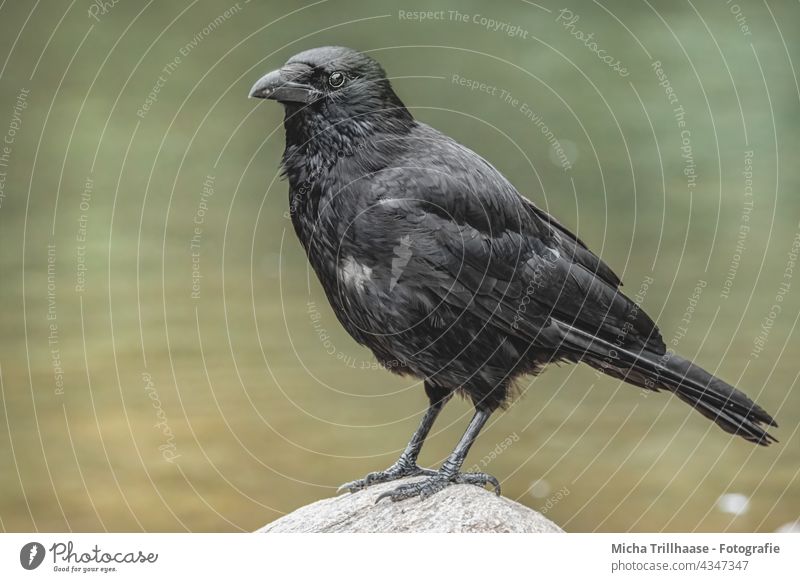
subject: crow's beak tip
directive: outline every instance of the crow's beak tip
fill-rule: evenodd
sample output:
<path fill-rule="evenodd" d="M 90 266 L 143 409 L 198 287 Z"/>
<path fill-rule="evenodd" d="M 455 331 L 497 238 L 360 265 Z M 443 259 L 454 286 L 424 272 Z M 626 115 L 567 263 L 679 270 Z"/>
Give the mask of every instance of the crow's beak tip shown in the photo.
<path fill-rule="evenodd" d="M 266 97 L 263 87 L 259 86 L 261 83 L 256 83 L 249 91 L 247 95 L 249 99 L 262 99 Z"/>

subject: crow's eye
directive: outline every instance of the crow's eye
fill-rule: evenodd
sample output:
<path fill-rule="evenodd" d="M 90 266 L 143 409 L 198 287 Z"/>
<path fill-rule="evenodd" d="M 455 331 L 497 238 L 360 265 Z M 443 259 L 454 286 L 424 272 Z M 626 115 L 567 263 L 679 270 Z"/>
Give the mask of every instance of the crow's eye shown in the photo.
<path fill-rule="evenodd" d="M 345 81 L 345 76 L 342 72 L 336 71 L 332 73 L 328 78 L 328 82 L 330 86 L 334 88 L 338 88 L 342 86 Z"/>

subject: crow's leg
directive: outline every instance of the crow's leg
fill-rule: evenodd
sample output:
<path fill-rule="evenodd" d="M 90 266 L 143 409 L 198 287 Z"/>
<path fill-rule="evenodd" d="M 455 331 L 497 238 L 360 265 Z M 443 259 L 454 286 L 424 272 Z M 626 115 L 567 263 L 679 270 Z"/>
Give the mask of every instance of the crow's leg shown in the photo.
<path fill-rule="evenodd" d="M 403 452 L 395 463 L 385 470 L 371 473 L 362 479 L 346 483 L 340 486 L 338 491 L 348 490 L 352 493 L 372 485 L 417 475 L 434 475 L 438 472 L 418 467 L 417 459 L 424 442 L 441 410 L 451 397 L 452 393 L 430 385 L 426 381 L 425 388 L 431 402 L 420 424 Z"/>
<path fill-rule="evenodd" d="M 480 431 L 491 414 L 493 410 L 478 408 L 463 436 L 451 454 L 436 473 L 416 482 L 402 485 L 390 491 L 383 493 L 377 498 L 376 502 L 386 497 L 394 501 L 418 496 L 424 498 L 437 492 L 452 484 L 471 484 L 483 487 L 487 484 L 493 485 L 496 493 L 500 495 L 500 485 L 495 477 L 482 472 L 472 473 L 460 473 L 459 471 L 470 448 Z"/>

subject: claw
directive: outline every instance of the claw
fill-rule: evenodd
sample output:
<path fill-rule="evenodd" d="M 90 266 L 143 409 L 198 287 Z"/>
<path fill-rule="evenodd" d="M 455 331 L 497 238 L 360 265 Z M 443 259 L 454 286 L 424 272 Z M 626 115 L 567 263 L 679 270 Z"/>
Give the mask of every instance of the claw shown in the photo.
<path fill-rule="evenodd" d="M 338 494 L 347 489 L 351 494 L 370 486 L 374 480 L 378 479 L 381 475 L 381 473 L 374 472 L 368 474 L 362 479 L 345 483 L 339 486 L 336 493 Z"/>
<path fill-rule="evenodd" d="M 349 490 L 350 494 L 358 490 L 356 486 L 358 482 L 356 481 L 352 481 L 343 484 L 338 487 L 336 491 L 337 495 L 345 490 Z"/>
<path fill-rule="evenodd" d="M 490 483 L 493 486 L 495 494 L 499 496 L 501 493 L 501 489 L 499 481 L 493 476 L 489 474 L 480 472 L 472 473 L 459 474 L 456 478 L 456 482 L 460 483 L 477 485 L 482 487 Z"/>
<path fill-rule="evenodd" d="M 375 505 L 383 499 L 389 497 L 391 497 L 394 490 L 390 490 L 379 495 L 376 499 L 374 503 Z"/>

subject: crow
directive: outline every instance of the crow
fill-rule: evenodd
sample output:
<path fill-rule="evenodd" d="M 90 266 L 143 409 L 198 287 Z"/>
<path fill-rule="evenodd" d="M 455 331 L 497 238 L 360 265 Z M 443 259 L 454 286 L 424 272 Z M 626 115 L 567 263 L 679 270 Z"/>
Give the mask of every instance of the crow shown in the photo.
<path fill-rule="evenodd" d="M 669 391 L 728 432 L 763 446 L 775 441 L 762 425 L 778 426 L 770 415 L 737 389 L 666 348 L 655 322 L 620 290 L 620 278 L 571 231 L 520 194 L 500 172 L 476 153 L 413 117 L 393 89 L 381 65 L 368 55 L 344 47 L 322 47 L 301 52 L 254 83 L 249 96 L 279 101 L 284 107 L 285 150 L 280 164 L 289 185 L 289 206 L 292 225 L 341 325 L 388 370 L 421 379 L 430 405 L 403 453 L 391 467 L 341 486 L 353 492 L 373 484 L 413 476 L 425 476 L 381 494 L 393 501 L 436 493 L 454 482 L 501 488 L 496 478 L 483 472 L 459 472 L 467 453 L 490 415 L 513 399 L 514 380 L 556 362 L 585 363 L 610 376 L 651 391 Z M 438 414 L 456 392 L 470 399 L 476 410 L 461 440 L 437 471 L 419 467 L 416 458 Z"/>

